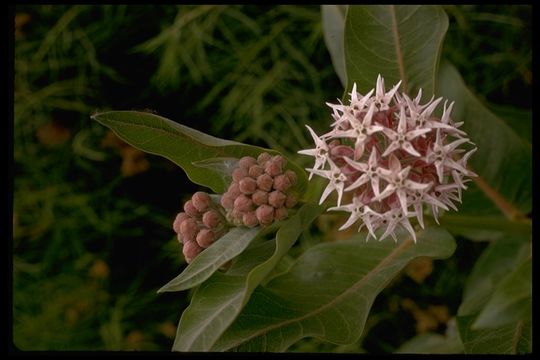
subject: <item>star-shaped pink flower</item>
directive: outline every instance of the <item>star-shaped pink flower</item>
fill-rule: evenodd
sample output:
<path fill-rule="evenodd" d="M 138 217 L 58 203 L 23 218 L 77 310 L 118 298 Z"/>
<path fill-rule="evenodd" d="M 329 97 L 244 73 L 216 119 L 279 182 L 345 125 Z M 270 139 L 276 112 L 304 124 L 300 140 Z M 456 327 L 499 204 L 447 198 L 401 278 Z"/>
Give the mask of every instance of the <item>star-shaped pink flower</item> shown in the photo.
<path fill-rule="evenodd" d="M 355 223 L 358 219 L 362 219 L 362 224 L 359 228 L 359 231 L 364 225 L 368 228 L 369 235 L 376 239 L 372 223 L 372 218 L 381 216 L 380 214 L 374 211 L 368 206 L 361 201 L 359 196 L 354 196 L 351 204 L 329 208 L 328 211 L 346 211 L 351 213 L 348 219 L 338 230 L 343 230 L 349 227 Z"/>
<path fill-rule="evenodd" d="M 400 160 L 395 156 L 392 153 L 389 158 L 389 169 L 379 168 L 380 175 L 388 182 L 388 184 L 385 189 L 378 195 L 372 199 L 379 201 L 384 199 L 394 193 L 397 195 L 402 209 L 404 213 L 408 213 L 407 193 L 408 191 L 423 190 L 427 189 L 433 185 L 430 183 L 425 184 L 416 182 L 408 179 L 408 175 L 411 169 L 410 165 L 402 170 Z"/>
<path fill-rule="evenodd" d="M 390 108 L 390 104 L 400 85 L 402 81 L 399 81 L 389 92 L 385 92 L 384 80 L 379 73 L 377 78 L 375 98 L 374 101 L 380 111 L 386 110 Z"/>
<path fill-rule="evenodd" d="M 440 183 L 443 183 L 444 172 L 445 168 L 455 169 L 465 174 L 469 172 L 460 164 L 452 159 L 452 153 L 458 146 L 466 142 L 470 142 L 470 140 L 466 138 L 460 138 L 448 144 L 444 145 L 440 130 L 436 130 L 436 140 L 433 144 L 433 149 L 429 149 L 426 155 L 426 161 L 434 163 Z"/>
<path fill-rule="evenodd" d="M 387 225 L 386 231 L 383 234 L 379 240 L 380 241 L 384 240 L 390 234 L 396 243 L 397 239 L 395 235 L 395 229 L 398 224 L 404 227 L 411 235 L 416 244 L 416 233 L 413 228 L 408 218 L 416 215 L 413 213 L 403 213 L 400 208 L 394 208 L 382 214 L 382 217 Z"/>
<path fill-rule="evenodd" d="M 384 157 L 394 151 L 398 149 L 402 149 L 414 156 L 418 157 L 422 156 L 414 147 L 411 143 L 412 140 L 417 137 L 431 131 L 431 129 L 419 129 L 407 131 L 407 121 L 404 107 L 400 108 L 399 122 L 397 128 L 397 132 L 389 128 L 384 128 L 383 131 L 391 141 L 382 156 Z"/>
<path fill-rule="evenodd" d="M 319 204 L 322 204 L 327 197 L 334 191 L 336 191 L 338 195 L 338 201 L 337 203 L 340 207 L 345 184 L 347 177 L 335 163 L 328 157 L 327 161 L 330 166 L 330 170 L 323 170 L 307 169 L 310 173 L 318 175 L 325 178 L 329 180 L 329 182 L 326 187 L 322 194 L 320 199 Z"/>
<path fill-rule="evenodd" d="M 376 147 L 373 147 L 367 163 L 358 162 L 346 157 L 344 158 L 347 163 L 352 167 L 362 172 L 362 174 L 358 179 L 345 189 L 346 191 L 350 191 L 355 189 L 368 182 L 371 182 L 371 186 L 372 190 L 375 195 L 379 195 L 379 178 L 378 171 L 379 167 L 378 160 L 378 155 Z"/>
<path fill-rule="evenodd" d="M 348 120 L 351 127 L 347 130 L 343 130 L 335 129 L 323 136 L 330 138 L 352 138 L 355 142 L 355 153 L 359 157 L 363 154 L 365 142 L 369 136 L 376 132 L 384 130 L 383 126 L 376 125 L 372 125 L 372 117 L 375 110 L 375 105 L 372 103 L 367 112 L 361 121 L 351 114 L 347 112 L 343 114 Z"/>
<path fill-rule="evenodd" d="M 327 159 L 329 159 L 328 154 L 329 150 L 328 146 L 325 141 L 318 137 L 314 131 L 307 125 L 306 125 L 315 143 L 315 148 L 311 149 L 303 150 L 298 151 L 298 153 L 315 157 L 315 164 L 311 170 L 317 170 L 324 167 L 326 163 Z M 313 175 L 312 171 L 309 176 L 309 179 L 311 179 Z"/>

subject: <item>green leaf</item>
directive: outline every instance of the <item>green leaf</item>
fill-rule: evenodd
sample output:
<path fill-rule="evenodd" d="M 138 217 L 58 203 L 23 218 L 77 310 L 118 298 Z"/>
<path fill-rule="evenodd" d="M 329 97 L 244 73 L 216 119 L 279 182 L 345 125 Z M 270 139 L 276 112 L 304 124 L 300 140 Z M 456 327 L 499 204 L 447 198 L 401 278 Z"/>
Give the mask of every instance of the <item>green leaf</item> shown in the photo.
<path fill-rule="evenodd" d="M 332 60 L 333 66 L 343 86 L 345 87 L 347 80 L 346 68 L 344 56 L 344 36 L 345 20 L 348 5 L 321 5 L 321 10 L 323 29 L 324 39 Z"/>
<path fill-rule="evenodd" d="M 451 212 L 453 213 L 446 213 L 440 220 L 440 224 L 453 233 L 465 236 L 472 240 L 476 240 L 483 241 L 487 240 L 492 241 L 494 240 L 499 241 L 521 242 L 530 240 L 532 235 L 532 224 L 527 222 L 519 222 L 513 221 L 498 215 L 464 215 Z M 435 222 L 428 217 L 429 221 Z"/>
<path fill-rule="evenodd" d="M 300 235 L 324 209 L 322 207 L 312 204 L 305 204 L 298 212 L 287 220 L 283 222 L 276 234 L 275 241 L 269 241 L 247 250 L 240 256 L 227 273 L 215 273 L 197 289 L 193 296 L 190 304 L 183 313 L 178 326 L 176 338 L 173 347 L 173 351 L 208 351 L 241 311 L 249 299 L 254 289 L 276 265 L 292 246 Z"/>
<path fill-rule="evenodd" d="M 165 292 L 179 291 L 191 288 L 201 283 L 207 279 L 218 269 L 223 265 L 244 251 L 252 241 L 260 233 L 260 227 L 250 229 L 242 227 L 238 227 L 232 229 L 212 245 L 203 251 L 186 267 L 182 273 L 158 290 L 158 293 Z"/>
<path fill-rule="evenodd" d="M 363 330 L 365 322 L 376 295 L 413 259 L 420 256 L 442 258 L 450 256 L 456 247 L 453 238 L 441 228 L 424 230 L 419 236 L 417 244 L 400 233 L 401 242 L 397 244 L 393 242 L 365 242 L 361 234 L 347 240 L 321 244 L 313 247 L 300 256 L 288 272 L 271 280 L 267 285 L 258 287 L 240 315 L 214 346 L 212 350 L 221 351 L 236 347 L 241 351 L 265 351 L 276 352 L 283 351 L 300 339 L 306 337 L 314 337 L 337 344 L 348 344 L 357 341 Z"/>
<path fill-rule="evenodd" d="M 524 109 L 501 105 L 489 103 L 488 105 L 490 110 L 506 122 L 506 124 L 512 128 L 516 134 L 520 136 L 524 141 L 530 145 L 532 142 L 532 111 Z"/>
<path fill-rule="evenodd" d="M 464 192 L 462 205 L 459 211 L 477 215 L 482 214 L 504 213 L 509 219 L 517 219 L 530 212 L 532 208 L 532 163 L 531 146 L 518 136 L 512 128 L 486 108 L 471 92 L 465 85 L 457 70 L 450 63 L 442 63 L 437 81 L 439 85 L 437 95 L 455 102 L 452 115 L 454 121 L 464 121 L 462 128 L 476 145 L 479 150 L 470 158 L 469 165 L 481 177 L 475 180 L 476 184 Z"/>
<path fill-rule="evenodd" d="M 532 318 L 532 261 L 530 257 L 511 273 L 501 279 L 491 298 L 487 303 L 472 326 L 473 330 L 492 327 L 501 327 L 515 322 Z"/>
<path fill-rule="evenodd" d="M 440 6 L 397 5 L 360 5 L 348 7 L 345 29 L 345 54 L 346 70 L 348 75 L 346 93 L 350 91 L 355 81 L 359 92 L 364 93 L 374 88 L 378 74 L 384 77 L 387 87 L 397 83 L 402 80 L 401 90 L 411 94 L 422 87 L 424 96 L 429 99 L 434 92 L 438 65 L 444 36 L 448 27 L 448 19 L 446 14 Z"/>
<path fill-rule="evenodd" d="M 434 333 L 426 333 L 418 335 L 401 345 L 400 348 L 395 351 L 395 353 L 416 354 L 451 354 L 464 353 L 464 348 L 458 335 L 450 337 Z"/>
<path fill-rule="evenodd" d="M 475 315 L 471 316 L 458 317 L 457 320 L 459 330 L 466 354 L 524 354 L 532 352 L 532 338 L 531 340 L 532 325 L 532 321 L 520 321 L 514 324 L 509 325 L 493 329 L 477 330 L 472 330 L 471 326 L 475 319 Z"/>
<path fill-rule="evenodd" d="M 220 174 L 220 176 L 226 180 L 226 183 L 230 183 L 232 180 L 232 174 L 235 168 L 237 167 L 239 160 L 238 158 L 212 158 L 204 160 L 191 162 L 193 165 L 202 168 L 208 169 L 216 172 Z"/>
<path fill-rule="evenodd" d="M 131 145 L 145 152 L 162 156 L 172 161 L 183 169 L 192 182 L 208 187 L 218 194 L 226 191 L 229 183 L 228 178 L 218 171 L 195 165 L 193 163 L 215 158 L 240 158 L 244 156 L 257 156 L 262 152 L 267 152 L 275 155 L 280 153 L 276 151 L 217 138 L 151 113 L 132 111 L 111 111 L 96 114 L 92 116 L 93 119 L 113 130 L 119 137 Z M 290 161 L 288 161 L 287 168 L 295 171 L 298 177 L 298 181 L 294 188 L 297 192 L 302 193 L 307 184 L 307 177 L 305 171 Z"/>
<path fill-rule="evenodd" d="M 520 263 L 530 255 L 531 244 L 527 242 L 523 243 L 517 243 L 501 241 L 497 241 L 490 244 L 483 252 L 480 257 L 476 262 L 466 282 L 463 293 L 463 299 L 458 311 L 458 315 L 462 316 L 476 314 L 481 310 L 484 305 L 488 302 L 501 278 L 512 271 Z"/>

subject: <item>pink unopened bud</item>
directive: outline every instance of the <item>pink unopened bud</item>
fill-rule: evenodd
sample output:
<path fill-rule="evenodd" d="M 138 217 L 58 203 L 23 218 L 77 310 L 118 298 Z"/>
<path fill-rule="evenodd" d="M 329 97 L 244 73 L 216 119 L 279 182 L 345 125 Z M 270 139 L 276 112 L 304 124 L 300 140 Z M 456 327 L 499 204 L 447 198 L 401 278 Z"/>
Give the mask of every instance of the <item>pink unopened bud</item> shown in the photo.
<path fill-rule="evenodd" d="M 209 228 L 215 228 L 219 226 L 221 222 L 221 216 L 218 211 L 211 209 L 203 214 L 202 220 L 205 226 Z"/>
<path fill-rule="evenodd" d="M 288 194 L 286 199 L 285 202 L 285 207 L 291 209 L 289 208 L 293 208 L 297 203 L 297 200 L 295 195 L 291 193 L 289 194 Z"/>
<path fill-rule="evenodd" d="M 335 147 L 341 144 L 340 140 L 335 139 L 329 142 L 328 146 L 330 150 Z"/>
<path fill-rule="evenodd" d="M 295 172 L 291 170 L 287 170 L 285 173 L 285 174 L 288 178 L 292 186 L 294 186 L 296 184 L 297 180 L 297 176 Z"/>
<path fill-rule="evenodd" d="M 341 168 L 343 173 L 348 176 L 350 176 L 351 180 L 354 178 L 354 182 L 359 176 L 358 175 L 358 169 L 355 168 L 348 164 L 344 164 Z"/>
<path fill-rule="evenodd" d="M 285 201 L 287 197 L 285 194 L 277 190 L 270 192 L 268 198 L 268 203 L 274 207 L 274 208 L 278 208 L 284 205 Z"/>
<path fill-rule="evenodd" d="M 286 167 L 287 163 L 287 161 L 283 156 L 279 155 L 276 155 L 272 157 L 272 161 L 279 165 L 283 169 Z"/>
<path fill-rule="evenodd" d="M 184 205 L 184 210 L 189 216 L 196 217 L 200 214 L 193 204 L 192 200 L 188 200 Z"/>
<path fill-rule="evenodd" d="M 252 200 L 248 197 L 244 195 L 239 195 L 234 201 L 234 208 L 235 210 L 243 212 L 250 211 L 253 209 L 253 204 Z"/>
<path fill-rule="evenodd" d="M 247 195 L 252 194 L 257 190 L 257 181 L 251 177 L 247 177 L 240 180 L 239 185 L 240 192 Z"/>
<path fill-rule="evenodd" d="M 181 235 L 184 242 L 193 241 L 194 241 L 199 230 L 198 227 L 197 223 L 194 219 L 190 218 L 188 218 L 183 221 L 180 225 L 179 232 Z"/>
<path fill-rule="evenodd" d="M 249 166 L 255 165 L 257 162 L 258 161 L 254 158 L 250 156 L 245 156 L 240 159 L 238 165 L 241 168 L 247 170 L 251 167 Z"/>
<path fill-rule="evenodd" d="M 282 173 L 282 167 L 280 162 L 273 161 L 273 159 L 272 159 L 265 164 L 265 173 L 273 177 L 278 175 Z"/>
<path fill-rule="evenodd" d="M 264 173 L 264 169 L 262 166 L 258 165 L 252 165 L 249 169 L 248 173 L 250 177 L 251 177 L 255 179 L 259 176 Z"/>
<path fill-rule="evenodd" d="M 206 193 L 201 191 L 194 193 L 191 200 L 193 205 L 199 212 L 203 212 L 207 210 L 211 204 L 211 200 L 210 196 Z"/>
<path fill-rule="evenodd" d="M 221 205 L 226 209 L 232 209 L 234 205 L 234 201 L 235 197 L 234 197 L 229 193 L 224 193 L 221 198 L 220 201 Z"/>
<path fill-rule="evenodd" d="M 260 190 L 266 191 L 270 191 L 272 188 L 273 183 L 273 179 L 270 175 L 266 174 L 261 174 L 257 179 L 257 185 Z"/>
<path fill-rule="evenodd" d="M 210 246 L 215 240 L 215 235 L 211 230 L 207 229 L 203 229 L 197 234 L 196 239 L 196 241 L 198 245 L 202 248 L 206 248 Z"/>
<path fill-rule="evenodd" d="M 175 219 L 173 224 L 173 228 L 176 233 L 179 233 L 180 231 L 180 226 L 183 221 L 188 218 L 189 218 L 189 214 L 188 216 L 185 212 L 181 212 L 179 213 L 178 213 Z"/>
<path fill-rule="evenodd" d="M 272 223 L 274 219 L 274 209 L 272 206 L 266 205 L 262 205 L 257 208 L 255 213 L 258 220 L 261 225 L 268 225 Z"/>
<path fill-rule="evenodd" d="M 239 181 L 243 178 L 247 176 L 248 176 L 248 172 L 246 169 L 242 168 L 236 168 L 233 172 L 232 174 L 233 180 L 238 182 Z"/>
<path fill-rule="evenodd" d="M 190 242 L 186 242 L 183 244 L 183 248 L 182 250 L 187 263 L 189 264 L 203 249 L 198 245 L 196 241 L 188 241 Z"/>
<path fill-rule="evenodd" d="M 243 219 L 242 217 L 243 223 L 244 225 L 251 228 L 257 226 L 259 222 L 257 217 L 254 211 L 250 211 L 243 214 Z"/>
<path fill-rule="evenodd" d="M 227 191 L 231 196 L 235 197 L 239 196 L 242 192 L 240 191 L 239 184 L 239 183 L 235 181 L 231 183 Z"/>
<path fill-rule="evenodd" d="M 271 159 L 273 157 L 268 153 L 262 153 L 258 155 L 257 161 L 259 165 L 264 165 L 267 161 Z"/>
<path fill-rule="evenodd" d="M 276 208 L 274 213 L 274 217 L 276 221 L 279 221 L 287 218 L 288 214 L 288 212 L 286 208 L 284 207 L 278 207 L 280 208 Z"/>
<path fill-rule="evenodd" d="M 283 174 L 279 175 L 274 178 L 273 188 L 282 192 L 286 191 L 291 187 L 291 183 L 287 175 Z"/>
<path fill-rule="evenodd" d="M 268 202 L 268 192 L 260 190 L 257 190 L 252 196 L 252 200 L 254 204 L 258 206 L 260 205 L 267 204 Z"/>
<path fill-rule="evenodd" d="M 354 154 L 354 150 L 352 147 L 345 145 L 338 145 L 334 147 L 330 150 L 331 157 L 335 158 L 346 157 L 353 158 Z"/>

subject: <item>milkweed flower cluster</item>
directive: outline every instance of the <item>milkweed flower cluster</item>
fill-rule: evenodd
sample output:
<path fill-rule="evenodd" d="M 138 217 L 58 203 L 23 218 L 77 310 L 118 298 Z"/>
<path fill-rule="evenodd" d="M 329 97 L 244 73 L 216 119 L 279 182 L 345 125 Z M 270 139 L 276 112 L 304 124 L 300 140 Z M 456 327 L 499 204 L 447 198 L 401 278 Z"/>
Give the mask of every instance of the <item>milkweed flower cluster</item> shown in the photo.
<path fill-rule="evenodd" d="M 466 189 L 467 177 L 478 175 L 467 169 L 467 161 L 477 148 L 467 151 L 459 148 L 461 144 L 469 143 L 474 145 L 459 128 L 463 123 L 455 123 L 450 119 L 453 103 L 444 102 L 443 113 L 440 119 L 432 114 L 443 98 L 433 99 L 421 105 L 422 91 L 413 99 L 404 93 L 398 94 L 400 82 L 389 91 L 385 91 L 384 80 L 379 74 L 375 88 L 364 95 L 359 94 L 354 83 L 348 105 L 326 103 L 333 110 L 331 131 L 319 136 L 307 125 L 316 147 L 298 152 L 315 158 L 313 167 L 306 169 L 310 174 L 309 179 L 315 175 L 329 180 L 320 198 L 321 205 L 333 191 L 337 194 L 337 204 L 328 211 L 345 211 L 351 214 L 340 230 L 345 229 L 360 221 L 359 230 L 366 226 L 369 237 L 377 238 L 375 232 L 380 228 L 385 229 L 379 240 L 391 236 L 397 241 L 395 233 L 397 225 L 403 226 L 416 242 L 416 235 L 408 218 L 416 217 L 420 226 L 424 229 L 423 212 L 424 205 L 430 207 L 433 216 L 438 223 L 439 210 L 457 209 L 454 202 L 461 202 L 462 189 Z M 351 199 L 349 203 L 342 203 L 344 198 Z"/>
<path fill-rule="evenodd" d="M 231 227 L 238 226 L 254 227 L 259 225 L 266 226 L 288 217 L 288 211 L 296 205 L 297 200 L 292 188 L 297 183 L 297 176 L 293 171 L 284 169 L 287 163 L 285 158 L 279 155 L 272 156 L 268 153 L 262 153 L 256 158 L 248 156 L 242 157 L 232 171 L 232 180 L 227 191 L 223 194 L 218 202 L 214 202 L 209 194 L 198 191 L 183 206 L 183 211 L 178 213 L 173 223 L 173 227 L 179 241 L 183 247 L 183 253 L 187 263 L 191 263 L 196 256 L 228 232 Z"/>

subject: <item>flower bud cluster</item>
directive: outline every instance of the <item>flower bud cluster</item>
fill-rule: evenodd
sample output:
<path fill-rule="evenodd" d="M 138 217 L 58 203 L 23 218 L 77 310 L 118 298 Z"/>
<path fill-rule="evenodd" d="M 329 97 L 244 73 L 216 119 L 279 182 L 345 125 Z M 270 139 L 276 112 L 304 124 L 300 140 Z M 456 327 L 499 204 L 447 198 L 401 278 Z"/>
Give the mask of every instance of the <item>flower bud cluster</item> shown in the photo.
<path fill-rule="evenodd" d="M 209 194 L 200 191 L 193 194 L 192 198 L 185 203 L 183 207 L 184 211 L 177 214 L 173 224 L 173 228 L 177 235 L 178 240 L 183 244 L 183 253 L 187 263 L 190 263 L 201 251 L 209 246 L 222 236 L 228 231 L 229 227 L 225 218 L 223 209 L 220 205 L 213 202 Z"/>
<path fill-rule="evenodd" d="M 233 180 L 228 189 L 221 198 L 221 204 L 226 210 L 227 220 L 237 226 L 254 227 L 258 225 L 265 226 L 288 217 L 288 210 L 296 205 L 296 196 L 290 190 L 297 180 L 296 174 L 290 170 L 284 170 L 287 163 L 285 158 L 279 155 L 273 156 L 267 153 L 262 153 L 256 158 L 248 156 L 242 157 L 233 171 L 232 176 Z"/>

